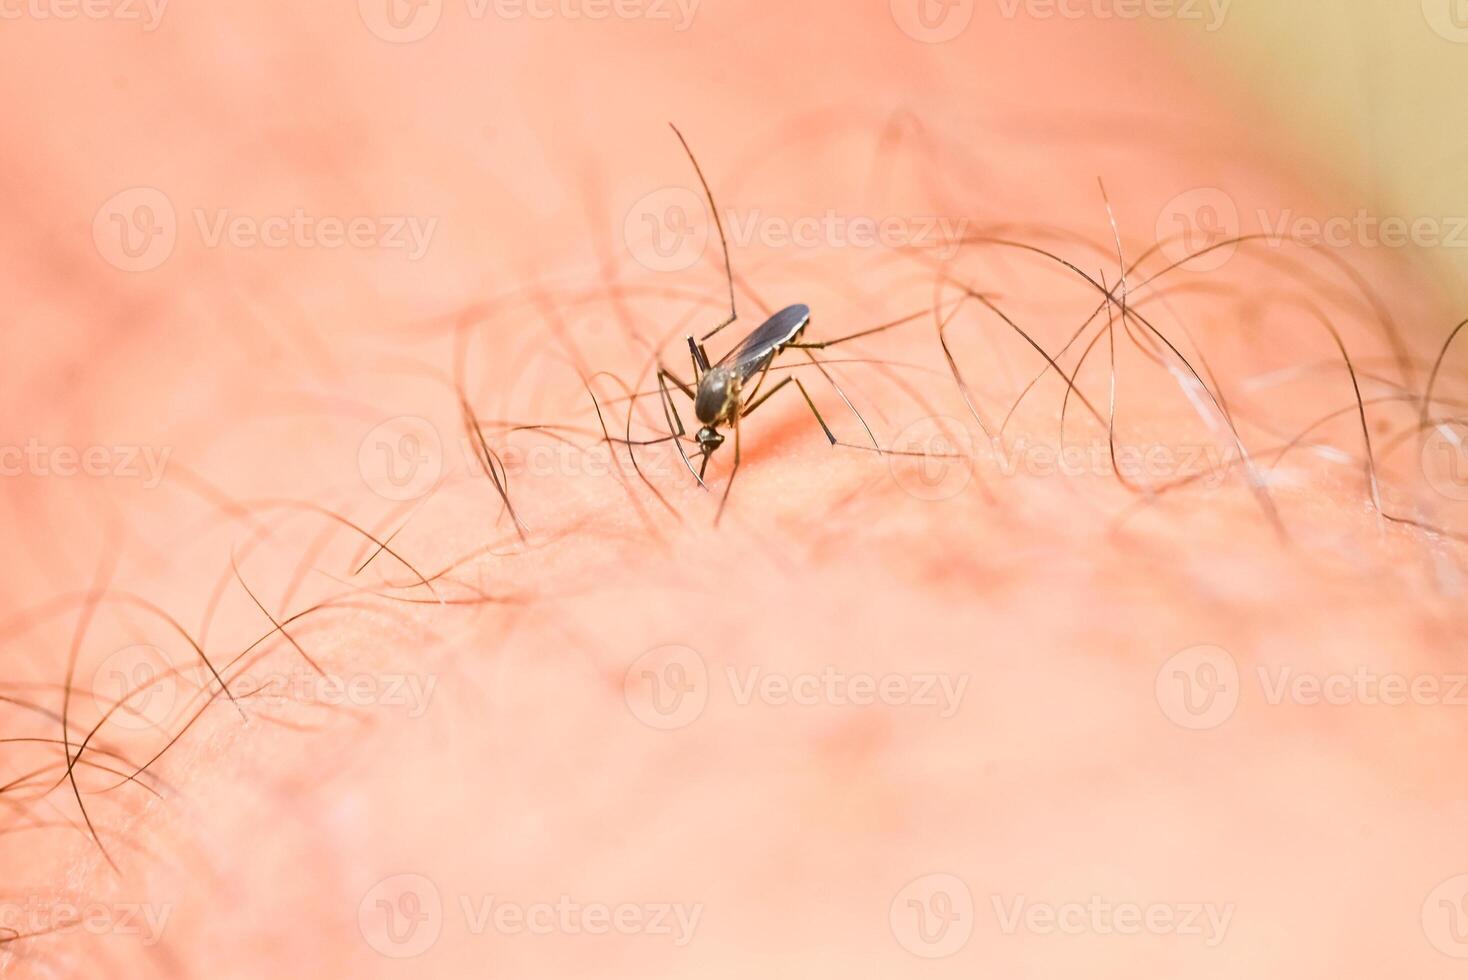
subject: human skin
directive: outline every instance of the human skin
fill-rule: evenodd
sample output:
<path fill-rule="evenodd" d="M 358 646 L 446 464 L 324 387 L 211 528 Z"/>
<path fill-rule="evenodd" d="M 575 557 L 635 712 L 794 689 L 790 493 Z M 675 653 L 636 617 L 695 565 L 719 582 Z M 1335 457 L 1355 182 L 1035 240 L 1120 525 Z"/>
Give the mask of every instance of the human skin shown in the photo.
<path fill-rule="evenodd" d="M 1355 214 L 1358 194 L 1218 90 L 1223 71 L 1152 24 L 1011 18 L 987 9 L 946 45 L 913 39 L 884 5 L 710 3 L 692 21 L 475 18 L 450 4 L 438 29 L 417 43 L 387 44 L 349 7 L 170 8 L 157 28 L 25 18 L 7 24 L 5 80 L 37 95 L 7 103 L 6 260 L 9 443 L 52 447 L 8 479 L 3 737 L 52 739 L 7 745 L 4 823 L 0 962 L 7 976 L 1060 976 L 1455 976 L 1468 849 L 1462 842 L 1462 507 L 1415 437 L 1419 395 L 1453 320 L 1403 249 L 1244 245 L 1218 266 L 1142 284 L 1171 263 L 1152 254 L 1125 297 L 1179 352 L 1124 334 L 1121 303 L 1043 255 L 978 239 L 1034 243 L 1110 286 L 1163 235 L 1224 201 L 1252 213 Z M 741 426 L 742 467 L 716 526 L 734 448 L 726 442 L 701 490 L 667 444 L 609 452 L 595 414 L 620 438 L 630 390 L 655 393 L 651 351 L 686 379 L 684 337 L 727 315 L 718 239 L 701 225 L 698 262 L 664 270 L 638 229 L 700 188 L 667 120 L 687 134 L 731 227 L 741 319 L 708 343 L 715 356 L 786 302 L 810 304 L 816 341 L 933 308 L 945 314 L 968 285 L 1055 356 L 1094 308 L 1116 323 L 1115 447 L 1163 453 L 1125 486 L 1110 469 L 1108 341 L 1098 343 L 1067 406 L 1066 443 L 1083 451 L 1054 472 L 1063 382 L 1043 377 L 994 448 L 983 438 L 1047 362 L 991 308 L 964 302 L 948 335 L 968 404 L 927 317 L 823 354 L 832 372 L 881 445 L 927 459 L 830 446 L 792 384 Z M 420 258 L 389 247 L 323 247 L 298 227 L 271 248 L 227 220 L 295 212 L 437 221 Z M 113 195 L 136 186 L 163 191 L 175 211 L 176 246 L 156 267 L 129 272 L 111 224 Z M 967 221 L 953 249 L 853 246 L 850 217 L 897 218 L 899 238 L 936 214 Z M 523 540 L 474 456 L 460 394 L 505 465 Z M 818 370 L 798 373 L 841 441 L 863 446 L 863 425 Z M 1367 402 L 1387 519 L 1372 501 L 1352 380 L 1324 323 L 1339 331 Z M 55 446 L 109 447 L 110 472 L 61 478 Z M 158 696 L 112 712 L 69 775 L 64 760 L 131 684 Z M 1259 474 L 1252 487 L 1223 415 L 1190 371 L 1221 395 Z M 633 438 L 655 439 L 666 419 L 651 394 L 638 399 Z M 157 476 L 122 474 L 118 446 L 153 450 Z M 1433 415 L 1449 414 L 1459 377 L 1450 351 Z M 1275 466 L 1273 451 L 1330 412 L 1339 414 Z M 1158 497 L 1137 488 L 1189 475 L 1199 458 L 1215 468 Z M 818 219 L 812 243 L 778 240 L 794 218 Z M 83 908 L 104 925 L 64 928 L 60 908 Z M 505 433 L 500 421 L 570 428 Z"/>

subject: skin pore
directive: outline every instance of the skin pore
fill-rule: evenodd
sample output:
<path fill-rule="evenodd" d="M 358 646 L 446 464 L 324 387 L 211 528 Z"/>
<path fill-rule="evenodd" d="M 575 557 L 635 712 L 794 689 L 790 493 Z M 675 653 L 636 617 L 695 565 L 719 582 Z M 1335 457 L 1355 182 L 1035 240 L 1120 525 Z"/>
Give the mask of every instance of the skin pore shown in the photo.
<path fill-rule="evenodd" d="M 7 532 L 0 755 L 0 972 L 7 976 L 1016 976 L 1456 975 L 1468 848 L 1461 842 L 1462 502 L 1419 422 L 1461 413 L 1461 349 L 1452 349 L 1420 402 L 1454 318 L 1406 250 L 1254 240 L 1174 264 L 1267 216 L 1355 214 L 1360 195 L 1221 93 L 1220 70 L 1152 24 L 1041 19 L 982 9 L 947 43 L 888 5 L 710 3 L 692 17 L 518 17 L 445 4 L 436 31 L 412 42 L 350 5 L 167 9 L 155 32 L 107 22 L 15 21 L 0 73 L 35 96 L 5 105 L 9 353 Z M 669 118 L 687 135 L 727 220 L 740 319 L 707 343 L 714 359 L 787 303 L 811 306 L 810 341 L 926 314 L 850 345 L 782 355 L 845 447 L 832 448 L 793 384 L 741 423 L 742 467 L 719 528 L 712 521 L 733 457 L 726 442 L 700 490 L 670 443 L 611 449 L 666 434 L 656 363 L 691 379 L 684 340 L 728 316 L 721 253 Z M 693 404 L 670 393 L 691 435 Z"/>

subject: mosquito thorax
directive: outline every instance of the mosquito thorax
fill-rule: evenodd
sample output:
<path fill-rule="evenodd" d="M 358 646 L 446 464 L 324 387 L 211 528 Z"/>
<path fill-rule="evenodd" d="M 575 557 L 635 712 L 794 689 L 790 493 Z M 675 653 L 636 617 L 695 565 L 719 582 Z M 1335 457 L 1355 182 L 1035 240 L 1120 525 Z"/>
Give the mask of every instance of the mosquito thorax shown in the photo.
<path fill-rule="evenodd" d="M 732 416 L 736 406 L 738 393 L 737 375 L 725 368 L 715 367 L 707 371 L 699 381 L 695 401 L 695 413 L 699 421 L 706 426 L 712 426 Z"/>

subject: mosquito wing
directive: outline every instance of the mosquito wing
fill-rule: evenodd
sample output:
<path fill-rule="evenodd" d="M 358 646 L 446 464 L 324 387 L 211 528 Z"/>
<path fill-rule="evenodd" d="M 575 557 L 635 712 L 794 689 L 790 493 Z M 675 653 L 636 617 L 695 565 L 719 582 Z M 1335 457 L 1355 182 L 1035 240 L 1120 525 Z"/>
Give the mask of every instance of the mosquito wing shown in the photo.
<path fill-rule="evenodd" d="M 718 365 L 737 369 L 742 379 L 747 379 L 764 368 L 775 352 L 783 345 L 789 342 L 810 322 L 810 309 L 807 305 L 797 304 L 783 309 L 772 316 L 720 360 Z"/>

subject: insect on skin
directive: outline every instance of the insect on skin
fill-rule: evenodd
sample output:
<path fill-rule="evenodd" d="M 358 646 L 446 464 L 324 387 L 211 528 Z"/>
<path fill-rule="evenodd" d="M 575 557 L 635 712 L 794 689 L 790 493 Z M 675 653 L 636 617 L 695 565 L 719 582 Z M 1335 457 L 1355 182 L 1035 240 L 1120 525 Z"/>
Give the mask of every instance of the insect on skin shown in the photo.
<path fill-rule="evenodd" d="M 926 455 L 882 449 L 862 417 L 812 352 L 886 330 L 927 315 L 920 313 L 831 340 L 805 343 L 801 338 L 811 321 L 811 309 L 803 304 L 791 305 L 774 314 L 715 363 L 711 363 L 702 343 L 737 320 L 732 270 L 721 218 L 703 172 L 681 132 L 670 124 L 691 160 L 707 198 L 720 237 L 729 292 L 730 316 L 699 340 L 687 337 L 695 377 L 691 384 L 681 380 L 668 368 L 659 364 L 658 377 L 660 392 L 675 446 L 699 485 L 707 489 L 703 479 L 711 457 L 727 439 L 719 427 L 734 428 L 734 461 L 714 522 L 719 523 L 740 464 L 740 421 L 793 381 L 831 444 L 866 450 L 836 438 L 800 379 L 790 374 L 759 394 L 774 361 L 787 349 L 800 349 L 821 372 L 860 421 L 878 454 Z M 686 431 L 668 388 L 669 381 L 693 402 L 694 413 L 701 426 L 695 437 L 702 458 L 696 473 L 681 444 Z"/>

